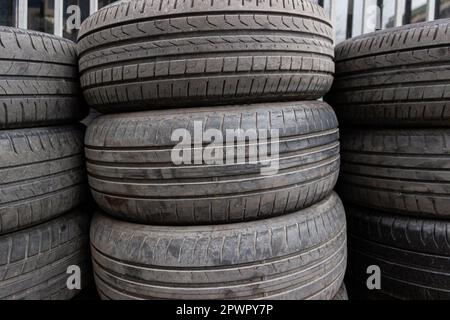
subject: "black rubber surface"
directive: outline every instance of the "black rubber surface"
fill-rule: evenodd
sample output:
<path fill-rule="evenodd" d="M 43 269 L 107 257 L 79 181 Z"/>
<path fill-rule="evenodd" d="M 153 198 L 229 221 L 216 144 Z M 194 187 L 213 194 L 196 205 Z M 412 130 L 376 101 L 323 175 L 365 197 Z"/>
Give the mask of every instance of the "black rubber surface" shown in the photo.
<path fill-rule="evenodd" d="M 86 155 L 90 186 L 95 200 L 104 211 L 124 220 L 147 224 L 181 225 L 227 223 L 261 219 L 293 212 L 312 205 L 328 196 L 334 188 L 339 172 L 339 133 L 336 117 L 331 107 L 322 102 L 287 102 L 240 106 L 189 109 L 110 115 L 96 118 L 88 129 L 86 137 Z M 172 141 L 172 134 L 177 128 L 186 129 L 191 137 L 195 138 L 195 123 L 199 123 L 202 129 L 217 129 L 226 138 L 228 129 L 263 129 L 279 130 L 279 156 L 272 156 L 279 164 L 279 170 L 267 175 L 262 175 L 262 169 L 268 165 L 268 161 L 252 161 L 246 152 L 245 159 L 226 161 L 219 163 L 186 164 L 175 165 L 171 155 L 177 142 Z M 231 146 L 221 147 L 225 159 L 229 151 L 243 145 L 243 141 L 231 141 Z M 268 145 L 251 137 L 245 145 L 257 145 L 259 151 Z M 205 147 L 210 144 L 204 139 Z"/>
<path fill-rule="evenodd" d="M 336 78 L 332 91 L 327 99 L 336 109 L 341 124 L 345 126 L 359 125 L 382 126 L 448 126 L 450 122 L 450 32 L 449 27 L 450 19 L 435 21 L 399 27 L 360 36 L 341 43 L 336 47 Z"/>
<path fill-rule="evenodd" d="M 0 300 L 67 300 L 73 298 L 80 291 L 67 289 L 67 280 L 70 275 L 66 273 L 69 266 L 80 266 L 82 279 L 81 284 L 82 288 L 89 285 L 84 281 L 90 278 L 89 272 L 91 272 L 89 254 L 89 231 L 90 216 L 82 209 L 77 209 L 67 214 L 45 223 L 17 232 L 0 235 Z"/>
<path fill-rule="evenodd" d="M 80 94 L 76 47 L 74 43 L 66 39 L 43 33 L 0 26 L 0 129 L 22 128 L 71 123 L 82 119 L 87 115 L 88 109 Z"/>
<path fill-rule="evenodd" d="M 298 0 L 273 1 L 247 0 L 213 1 L 191 0 L 154 1 L 150 0 L 122 0 L 100 10 L 84 21 L 79 34 L 78 47 L 80 58 L 81 83 L 87 100 L 91 106 L 104 113 L 208 105 L 220 105 L 272 101 L 315 99 L 322 97 L 330 88 L 333 80 L 334 66 L 333 33 L 331 24 L 323 8 L 308 1 Z"/>
<path fill-rule="evenodd" d="M 85 161 L 83 153 L 83 140 L 85 128 L 81 125 L 58 127 L 49 127 L 0 131 L 0 234 L 19 230 L 46 221 L 64 213 L 82 204 L 88 196 L 88 190 L 86 180 Z"/>
<path fill-rule="evenodd" d="M 337 195 L 333 194 L 329 198 L 310 208 L 285 216 L 255 222 L 224 225 L 183 227 L 161 227 L 140 225 L 122 222 L 101 214 L 95 215 L 91 228 L 91 243 L 97 287 L 102 299 L 288 299 L 292 300 L 311 299 L 332 300 L 340 290 L 346 266 L 346 225 L 344 208 Z"/>
<path fill-rule="evenodd" d="M 349 268 L 347 276 L 360 284 L 363 296 L 384 299 L 388 298 L 421 300 L 425 299 L 436 300 L 448 300 L 450 296 L 450 223 L 440 220 L 420 219 L 391 215 L 355 207 L 347 206 L 349 229 Z M 366 272 L 367 266 L 376 265 L 381 268 L 381 291 L 371 292 L 363 289 L 369 276 Z"/>
<path fill-rule="evenodd" d="M 404 130 L 372 130 L 350 131 L 344 132 L 342 136 L 342 171 L 338 188 L 342 197 L 349 203 L 409 216 L 430 217 L 441 219 L 450 219 L 450 129 L 422 129 Z"/>

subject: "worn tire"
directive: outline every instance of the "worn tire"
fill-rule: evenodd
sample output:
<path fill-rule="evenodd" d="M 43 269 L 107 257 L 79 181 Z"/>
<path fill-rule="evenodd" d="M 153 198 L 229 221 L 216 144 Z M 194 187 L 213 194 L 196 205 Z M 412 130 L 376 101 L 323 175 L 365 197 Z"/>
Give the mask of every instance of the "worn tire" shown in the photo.
<path fill-rule="evenodd" d="M 419 219 L 392 215 L 356 207 L 347 206 L 349 229 L 349 265 L 348 276 L 361 285 L 361 289 L 365 284 L 368 277 L 366 271 L 369 266 L 376 265 L 381 268 L 381 291 L 377 290 L 374 296 L 366 287 L 364 296 L 384 299 L 388 298 L 421 300 L 428 299 L 434 300 L 441 299 L 446 300 L 450 299 L 450 223 L 442 220 Z"/>
<path fill-rule="evenodd" d="M 44 126 L 75 122 L 85 117 L 88 113 L 88 109 L 80 98 L 80 94 L 76 48 L 74 43 L 68 40 L 44 33 L 6 27 L 0 27 L 0 129 L 5 129 Z"/>
<path fill-rule="evenodd" d="M 104 211 L 124 220 L 147 224 L 191 225 L 237 222 L 266 218 L 293 212 L 311 205 L 327 197 L 333 189 L 338 178 L 340 162 L 339 149 L 339 132 L 336 117 L 331 107 L 321 102 L 291 102 L 243 106 L 157 111 L 102 116 L 93 121 L 86 133 L 86 155 L 89 180 L 94 199 Z M 215 164 L 175 165 L 170 154 L 177 143 L 171 140 L 173 129 L 184 128 L 194 137 L 194 122 L 201 122 L 204 128 L 220 130 L 225 138 L 228 129 L 278 129 L 280 138 L 278 160 L 280 171 L 270 175 L 262 175 L 261 170 L 268 162 L 251 162 L 247 155 L 245 161 L 235 161 Z M 223 147 L 224 153 L 244 143 L 233 142 L 231 146 Z M 251 140 L 247 144 L 258 144 L 259 148 L 268 145 Z"/>
<path fill-rule="evenodd" d="M 84 21 L 79 34 L 78 49 L 80 61 L 81 82 L 87 103 L 104 113 L 138 111 L 171 107 L 248 103 L 269 101 L 315 99 L 322 97 L 330 88 L 333 80 L 334 66 L 333 33 L 331 25 L 323 8 L 308 1 L 298 0 L 277 1 L 243 0 L 217 1 L 184 1 L 172 0 L 161 2 L 149 0 L 132 1 L 122 0 L 100 10 Z"/>
<path fill-rule="evenodd" d="M 89 257 L 89 227 L 90 217 L 81 208 L 45 223 L 20 231 L 0 236 L 0 300 L 49 300 L 69 300 L 80 291 L 68 289 L 66 283 L 69 276 L 67 270 L 69 266 L 75 265 L 80 267 L 82 279 L 89 279 L 91 271 Z M 86 283 L 82 282 L 82 288 L 86 287 Z"/>
<path fill-rule="evenodd" d="M 450 130 L 444 129 L 418 129 L 416 130 L 388 130 L 354 131 L 344 132 L 342 139 L 342 165 L 339 186 L 340 195 L 348 202 L 362 206 L 398 214 L 445 219 L 450 219 Z"/>
<path fill-rule="evenodd" d="M 0 234 L 11 232 L 51 219 L 68 211 L 80 205 L 88 195 L 83 151 L 84 126 L 80 125 L 73 126 L 27 129 L 4 131 L 0 131 Z"/>
<path fill-rule="evenodd" d="M 336 295 L 333 299 L 333 300 L 338 301 L 345 301 L 349 300 L 349 298 L 345 284 L 343 284 L 340 289 Z"/>
<path fill-rule="evenodd" d="M 449 126 L 450 120 L 450 19 L 436 21 L 405 26 L 364 35 L 344 42 L 338 45 L 336 49 L 336 80 L 333 86 L 332 92 L 327 99 L 336 109 L 341 125 L 408 126 L 414 125 Z"/>
<path fill-rule="evenodd" d="M 287 299 L 291 300 L 306 299 L 332 299 L 340 289 L 346 266 L 346 225 L 344 208 L 338 196 L 334 194 L 327 199 L 312 207 L 289 215 L 256 222 L 213 226 L 173 227 L 146 226 L 122 222 L 101 214 L 95 215 L 91 228 L 91 250 L 93 255 L 94 273 L 98 290 L 102 299 Z"/>

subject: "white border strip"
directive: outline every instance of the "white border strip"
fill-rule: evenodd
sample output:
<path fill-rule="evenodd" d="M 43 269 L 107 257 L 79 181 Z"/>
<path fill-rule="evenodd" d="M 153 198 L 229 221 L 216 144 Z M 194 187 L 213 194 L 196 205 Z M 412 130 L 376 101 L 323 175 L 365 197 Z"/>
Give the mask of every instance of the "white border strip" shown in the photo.
<path fill-rule="evenodd" d="M 395 27 L 398 27 L 403 25 L 403 17 L 406 4 L 405 0 L 396 0 L 395 13 Z"/>
<path fill-rule="evenodd" d="M 98 0 L 88 0 L 90 1 L 89 4 L 90 5 L 89 9 L 90 15 L 91 15 L 97 11 L 98 11 Z"/>
<path fill-rule="evenodd" d="M 63 23 L 63 0 L 53 0 L 55 1 L 54 6 L 55 17 L 54 24 L 54 34 L 61 37 L 63 36 L 63 28 L 64 30 Z"/>
<path fill-rule="evenodd" d="M 27 29 L 28 25 L 28 0 L 16 0 L 16 24 L 17 28 L 26 29 Z"/>
<path fill-rule="evenodd" d="M 435 20 L 436 6 L 436 1 L 432 0 L 428 0 L 427 3 L 427 21 L 431 21 Z"/>

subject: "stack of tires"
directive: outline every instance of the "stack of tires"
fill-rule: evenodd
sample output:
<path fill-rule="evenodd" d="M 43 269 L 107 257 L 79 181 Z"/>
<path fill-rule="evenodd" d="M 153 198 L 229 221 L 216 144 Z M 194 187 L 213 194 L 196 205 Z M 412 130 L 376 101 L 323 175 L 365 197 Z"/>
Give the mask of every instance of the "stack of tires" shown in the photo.
<path fill-rule="evenodd" d="M 96 214 L 91 227 L 91 245 L 97 289 L 103 299 L 333 299 L 345 299 L 347 293 L 341 288 L 346 265 L 346 222 L 342 202 L 332 191 L 337 181 L 340 163 L 338 122 L 332 108 L 323 102 L 298 100 L 318 99 L 330 89 L 334 73 L 332 28 L 322 8 L 310 2 L 301 0 L 271 1 L 179 1 L 123 0 L 101 9 L 83 23 L 78 39 L 79 63 L 84 94 L 91 106 L 104 113 L 89 126 L 85 141 L 89 181 L 93 196 L 103 212 Z M 251 163 L 247 148 L 243 161 L 175 163 L 172 154 L 180 141 L 172 139 L 175 131 L 182 130 L 195 141 L 187 143 L 192 155 L 206 151 L 205 145 L 214 142 L 204 133 L 212 130 L 225 138 L 229 130 L 253 130 L 279 132 L 278 170 L 268 175 L 261 173 L 268 163 L 265 159 Z M 219 160 L 239 146 L 239 140 L 233 140 L 231 145 L 221 148 Z M 258 152 L 265 147 L 259 138 L 244 140 L 245 147 L 256 146 Z"/>
<path fill-rule="evenodd" d="M 78 292 L 70 290 L 66 284 L 68 267 L 75 265 L 82 269 L 82 274 L 87 274 L 83 268 L 89 267 L 89 218 L 79 209 L 88 195 L 83 150 L 84 127 L 75 123 L 87 114 L 87 108 L 83 107 L 80 98 L 75 44 L 63 39 L 37 32 L 0 27 L 0 299 L 69 299 Z"/>
<path fill-rule="evenodd" d="M 349 205 L 347 209 L 349 220 L 349 277 L 363 290 L 364 296 L 405 299 L 450 299 L 450 184 L 450 20 L 439 20 L 434 22 L 412 25 L 369 34 L 344 42 L 337 47 L 337 78 L 329 99 L 337 110 L 338 117 L 346 129 L 342 138 L 342 172 L 339 186 L 340 194 Z M 381 290 L 367 291 L 366 282 L 369 276 L 367 269 L 371 266 L 378 266 L 381 270 Z"/>

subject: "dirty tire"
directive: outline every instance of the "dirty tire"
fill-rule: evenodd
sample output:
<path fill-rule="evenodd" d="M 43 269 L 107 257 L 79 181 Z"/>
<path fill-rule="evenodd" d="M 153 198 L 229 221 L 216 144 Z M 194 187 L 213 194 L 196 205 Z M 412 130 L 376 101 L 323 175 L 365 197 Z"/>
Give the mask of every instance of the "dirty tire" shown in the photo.
<path fill-rule="evenodd" d="M 99 294 L 104 299 L 287 299 L 291 300 L 306 299 L 323 299 L 330 300 L 339 292 L 346 267 L 346 225 L 344 208 L 336 194 L 332 194 L 329 198 L 310 208 L 289 215 L 256 222 L 212 226 L 174 227 L 147 226 L 122 222 L 101 214 L 95 215 L 91 228 L 91 250 L 93 255 L 94 273 Z"/>
<path fill-rule="evenodd" d="M 414 125 L 447 126 L 450 122 L 450 54 L 450 19 L 410 25 L 369 34 L 345 41 L 336 47 L 336 79 L 332 91 L 327 99 L 336 109 L 340 121 L 343 125 L 408 126 Z"/>
<path fill-rule="evenodd" d="M 388 298 L 422 300 L 426 299 L 437 300 L 450 300 L 450 223 L 442 220 L 419 219 L 392 215 L 370 210 L 348 206 L 347 208 L 349 228 L 349 270 L 347 275 L 363 287 L 367 280 L 367 266 L 376 265 L 381 268 L 381 291 L 376 294 L 375 299 L 384 299 Z M 366 286 L 366 297 L 372 297 Z"/>
<path fill-rule="evenodd" d="M 249 221 L 290 213 L 317 203 L 327 197 L 333 189 L 338 178 L 340 162 L 339 149 L 339 132 L 336 117 L 331 107 L 321 102 L 290 102 L 243 106 L 171 110 L 101 116 L 93 121 L 86 133 L 86 153 L 89 182 L 95 200 L 104 211 L 124 220 L 147 224 L 193 225 Z M 176 128 L 185 128 L 193 138 L 195 122 L 203 124 L 203 128 L 220 130 L 225 138 L 227 129 L 268 129 L 279 130 L 279 156 L 269 156 L 279 164 L 279 171 L 265 176 L 261 171 L 268 167 L 268 162 L 251 162 L 247 154 L 245 161 L 240 160 L 213 165 L 205 163 L 193 166 L 189 164 L 175 165 L 171 156 L 177 142 L 171 140 L 172 134 Z M 222 148 L 225 160 L 229 151 L 245 142 L 235 142 L 230 146 Z M 246 145 L 255 144 L 260 147 L 268 145 L 251 139 Z"/>
<path fill-rule="evenodd" d="M 340 289 L 336 295 L 333 299 L 333 300 L 338 301 L 344 301 L 349 300 L 348 294 L 347 291 L 346 286 L 343 284 Z"/>
<path fill-rule="evenodd" d="M 20 128 L 63 124 L 78 121 L 87 115 L 88 109 L 80 98 L 81 91 L 79 87 L 76 45 L 71 41 L 48 34 L 6 27 L 0 27 L 0 129 Z"/>
<path fill-rule="evenodd" d="M 83 277 L 91 272 L 89 257 L 89 227 L 90 217 L 81 208 L 45 223 L 20 231 L 0 236 L 0 300 L 69 300 L 80 291 L 67 289 L 68 267 L 73 265 L 80 266 Z M 82 279 L 82 288 L 86 286 Z"/>
<path fill-rule="evenodd" d="M 72 209 L 83 203 L 87 195 L 83 148 L 84 126 L 80 125 L 73 126 L 10 130 L 12 131 L 0 131 L 0 234 L 11 232 L 51 219 Z"/>
<path fill-rule="evenodd" d="M 172 0 L 161 2 L 149 0 L 134 1 L 122 0 L 100 10 L 85 20 L 81 27 L 78 40 L 79 63 L 81 75 L 81 83 L 87 103 L 104 113 L 139 111 L 175 107 L 263 102 L 268 101 L 318 99 L 330 89 L 333 80 L 334 66 L 333 31 L 328 18 L 323 8 L 308 1 L 298 0 L 277 1 L 243 0 L 217 1 L 186 1 Z"/>
<path fill-rule="evenodd" d="M 350 203 L 384 211 L 406 215 L 444 219 L 450 219 L 450 130 L 444 129 L 420 129 L 415 130 L 391 130 L 349 131 L 342 134 L 342 161 L 341 174 L 338 188 L 342 197 Z"/>

